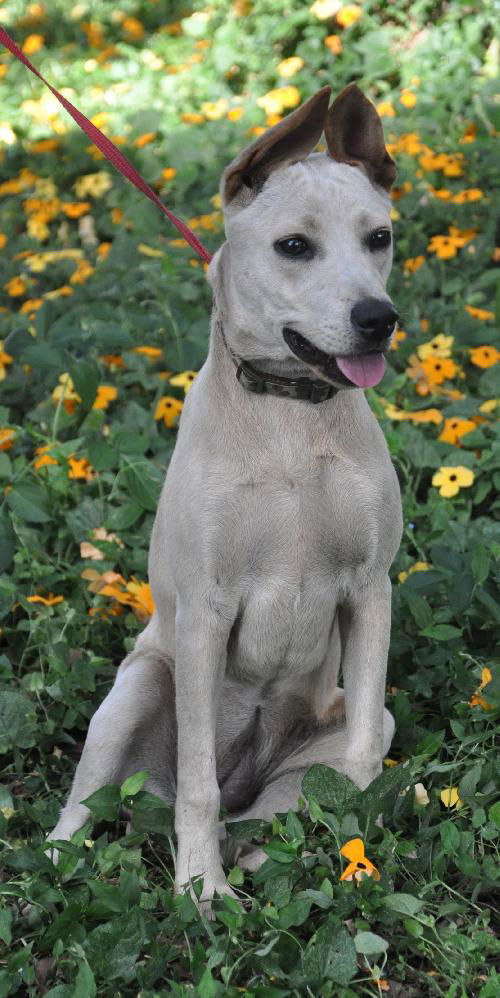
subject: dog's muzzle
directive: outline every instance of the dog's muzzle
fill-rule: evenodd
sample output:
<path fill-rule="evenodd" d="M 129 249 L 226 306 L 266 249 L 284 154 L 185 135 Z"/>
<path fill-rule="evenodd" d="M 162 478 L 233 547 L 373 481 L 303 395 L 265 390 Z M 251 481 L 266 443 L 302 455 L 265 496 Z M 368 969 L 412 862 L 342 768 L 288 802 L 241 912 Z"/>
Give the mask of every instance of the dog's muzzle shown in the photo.
<path fill-rule="evenodd" d="M 328 354 L 316 347 L 308 340 L 290 327 L 285 327 L 283 331 L 283 337 L 292 352 L 305 363 L 320 377 L 333 384 L 349 387 L 372 387 L 380 382 L 385 372 L 385 354 L 382 348 L 357 355 L 341 356 Z"/>

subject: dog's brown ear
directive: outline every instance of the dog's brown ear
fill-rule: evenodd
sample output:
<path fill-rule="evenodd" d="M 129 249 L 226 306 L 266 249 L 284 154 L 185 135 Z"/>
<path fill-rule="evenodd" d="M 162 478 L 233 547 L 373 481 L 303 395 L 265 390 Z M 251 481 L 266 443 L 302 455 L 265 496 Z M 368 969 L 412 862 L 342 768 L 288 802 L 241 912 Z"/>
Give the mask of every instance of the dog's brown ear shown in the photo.
<path fill-rule="evenodd" d="M 376 109 L 355 83 L 347 86 L 336 99 L 328 111 L 325 122 L 325 136 L 329 155 L 337 161 L 364 168 L 372 181 L 389 191 L 396 176 L 396 167 L 385 146 L 382 124 Z"/>
<path fill-rule="evenodd" d="M 311 153 L 318 142 L 323 131 L 331 90 L 330 86 L 325 86 L 306 102 L 260 136 L 240 153 L 236 159 L 226 168 L 222 176 L 220 190 L 223 206 L 227 207 L 239 193 L 243 194 L 241 207 L 249 203 L 259 191 L 270 174 L 280 166 L 292 164 L 303 159 Z"/>

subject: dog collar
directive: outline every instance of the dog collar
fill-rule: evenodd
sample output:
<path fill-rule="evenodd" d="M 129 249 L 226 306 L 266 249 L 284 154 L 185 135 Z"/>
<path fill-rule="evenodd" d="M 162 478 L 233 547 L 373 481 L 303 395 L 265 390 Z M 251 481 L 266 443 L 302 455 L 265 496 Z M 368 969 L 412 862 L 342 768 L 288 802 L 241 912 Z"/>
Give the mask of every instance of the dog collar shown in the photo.
<path fill-rule="evenodd" d="M 236 368 L 236 376 L 241 385 L 249 391 L 258 394 L 272 394 L 281 397 L 309 401 L 315 404 L 325 401 L 336 395 L 339 389 L 321 379 L 315 379 L 307 377 L 289 378 L 257 370 L 248 361 L 242 360 L 236 356 L 227 342 L 221 321 L 217 321 L 217 325 L 220 331 L 224 343 Z"/>

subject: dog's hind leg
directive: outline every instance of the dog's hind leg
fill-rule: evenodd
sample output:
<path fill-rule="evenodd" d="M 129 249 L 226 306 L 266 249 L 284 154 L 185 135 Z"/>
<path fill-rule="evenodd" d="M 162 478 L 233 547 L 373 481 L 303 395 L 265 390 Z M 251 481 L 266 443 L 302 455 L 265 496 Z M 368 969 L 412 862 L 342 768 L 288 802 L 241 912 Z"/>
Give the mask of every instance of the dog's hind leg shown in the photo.
<path fill-rule="evenodd" d="M 292 753 L 270 772 L 265 786 L 252 805 L 240 813 L 231 815 L 228 824 L 230 834 L 230 820 L 237 821 L 259 818 L 270 822 L 277 813 L 286 813 L 297 808 L 298 801 L 302 794 L 301 786 L 304 775 L 313 764 L 320 763 L 327 765 L 342 773 L 344 769 L 348 741 L 346 726 L 342 725 L 326 730 L 321 728 L 302 746 Z M 245 869 L 255 871 L 267 858 L 266 854 L 260 849 L 244 843 L 238 863 Z M 384 756 L 388 752 L 394 733 L 394 719 L 388 710 L 384 708 L 384 725 L 383 746 Z M 228 855 L 234 852 L 228 842 Z"/>
<path fill-rule="evenodd" d="M 175 800 L 176 744 L 175 695 L 171 669 L 174 665 L 153 650 L 149 651 L 143 646 L 129 654 L 120 667 L 113 687 L 91 720 L 83 752 L 77 768 L 69 798 L 49 839 L 69 839 L 90 818 L 90 811 L 81 802 L 107 783 L 120 783 L 137 770 L 147 770 L 150 777 L 144 787 L 172 804 Z"/>

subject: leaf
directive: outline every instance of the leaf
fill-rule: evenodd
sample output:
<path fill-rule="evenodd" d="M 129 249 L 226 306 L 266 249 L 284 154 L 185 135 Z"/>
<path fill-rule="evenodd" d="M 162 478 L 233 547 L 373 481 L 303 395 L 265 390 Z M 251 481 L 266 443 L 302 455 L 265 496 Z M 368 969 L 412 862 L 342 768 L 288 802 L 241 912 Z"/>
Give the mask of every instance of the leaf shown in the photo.
<path fill-rule="evenodd" d="M 488 811 L 488 816 L 489 820 L 495 824 L 497 828 L 500 828 L 500 800 L 491 806 Z"/>
<path fill-rule="evenodd" d="M 32 702 L 26 697 L 16 691 L 0 691 L 0 753 L 5 753 L 14 747 L 25 748 L 31 747 L 35 742 L 34 734 L 36 721 L 36 714 Z"/>
<path fill-rule="evenodd" d="M 149 777 L 149 773 L 146 771 L 138 771 L 126 779 L 122 784 L 120 790 L 120 795 L 122 801 L 127 797 L 136 795 L 142 788 Z"/>
<path fill-rule="evenodd" d="M 102 507 L 100 502 L 85 497 L 77 506 L 66 515 L 66 522 L 68 527 L 76 541 L 79 542 L 89 539 L 92 530 L 102 525 Z"/>
<path fill-rule="evenodd" d="M 317 988 L 325 978 L 330 980 L 345 987 L 356 973 L 357 969 L 357 956 L 355 947 L 351 937 L 345 928 L 335 931 L 335 924 L 329 919 L 319 930 L 308 945 L 302 957 L 302 970 L 309 987 Z"/>
<path fill-rule="evenodd" d="M 149 475 L 146 464 L 129 466 L 123 470 L 121 477 L 130 496 L 134 499 L 146 510 L 152 512 L 156 512 L 160 493 L 161 485 Z"/>
<path fill-rule="evenodd" d="M 0 514 L 0 572 L 3 572 L 10 567 L 13 557 L 16 545 L 16 540 L 10 517 L 6 514 Z"/>
<path fill-rule="evenodd" d="M 11 930 L 12 922 L 12 912 L 7 909 L 3 910 L 0 910 L 0 938 L 8 947 L 12 940 L 12 934 Z"/>
<path fill-rule="evenodd" d="M 99 926 L 91 931 L 83 944 L 89 964 L 95 976 L 102 981 L 119 980 L 121 986 L 131 981 L 135 975 L 135 965 L 146 940 L 144 917 L 139 907 L 134 907 L 131 911 L 118 918 Z"/>
<path fill-rule="evenodd" d="M 462 633 L 462 629 L 446 624 L 438 624 L 427 627 L 421 631 L 421 635 L 432 638 L 438 641 L 446 641 L 455 639 L 461 637 Z"/>
<path fill-rule="evenodd" d="M 96 820 L 103 820 L 112 821 L 116 818 L 121 798 L 119 786 L 111 784 L 102 787 L 80 803 L 88 807 L 91 813 Z"/>
<path fill-rule="evenodd" d="M 20 517 L 29 523 L 48 523 L 51 518 L 48 499 L 42 488 L 35 483 L 24 482 L 14 486 L 7 496 L 7 502 L 10 508 Z"/>
<path fill-rule="evenodd" d="M 488 578 L 490 566 L 490 556 L 482 544 L 480 544 L 474 550 L 471 561 L 471 568 L 475 583 L 481 584 Z"/>
<path fill-rule="evenodd" d="M 287 929 L 293 926 L 299 926 L 303 924 L 309 916 L 312 903 L 312 899 L 300 898 L 294 898 L 291 902 L 281 909 L 278 923 L 281 928 Z"/>
<path fill-rule="evenodd" d="M 91 360 L 82 358 L 68 364 L 68 372 L 72 379 L 75 390 L 81 398 L 86 409 L 90 409 L 95 401 L 100 378 L 100 372 L 98 366 Z"/>
<path fill-rule="evenodd" d="M 409 766 L 399 765 L 388 769 L 384 769 L 361 794 L 360 807 L 365 815 L 367 813 L 379 815 L 398 794 L 410 785 L 412 781 Z"/>
<path fill-rule="evenodd" d="M 442 844 L 445 850 L 450 853 L 455 854 L 460 845 L 460 834 L 455 824 L 451 820 L 442 821 L 439 827 L 439 831 Z"/>
<path fill-rule="evenodd" d="M 96 471 L 100 471 L 113 469 L 117 467 L 119 462 L 119 458 L 118 451 L 103 440 L 96 440 L 88 445 L 87 453 L 89 462 Z"/>
<path fill-rule="evenodd" d="M 105 526 L 111 529 L 121 531 L 126 530 L 133 526 L 144 513 L 144 508 L 139 502 L 129 502 L 118 508 L 111 510 L 107 517 Z"/>
<path fill-rule="evenodd" d="M 425 903 L 412 895 L 404 893 L 394 893 L 383 898 L 383 904 L 392 910 L 407 916 L 412 916 L 419 912 Z"/>
<path fill-rule="evenodd" d="M 389 946 L 388 942 L 377 934 L 367 931 L 357 932 L 354 938 L 354 943 L 357 953 L 369 956 L 374 956 L 385 952 Z"/>
<path fill-rule="evenodd" d="M 72 998 L 95 998 L 96 992 L 96 985 L 94 976 L 91 969 L 86 961 L 80 961 L 74 989 L 72 993 Z"/>
<path fill-rule="evenodd" d="M 331 768 L 322 764 L 314 764 L 305 775 L 302 781 L 302 790 L 306 799 L 311 794 L 322 805 L 332 810 L 337 817 L 341 817 L 352 809 L 360 802 L 361 792 L 350 779 Z"/>
<path fill-rule="evenodd" d="M 242 868 L 237 866 L 230 870 L 227 879 L 228 879 L 228 883 L 234 886 L 241 886 L 244 882 L 244 874 Z"/>
<path fill-rule="evenodd" d="M 236 840 L 243 840 L 255 838 L 261 838 L 269 828 L 269 822 L 259 819 L 247 819 L 239 821 L 230 821 L 226 820 L 226 828 L 229 834 Z"/>

